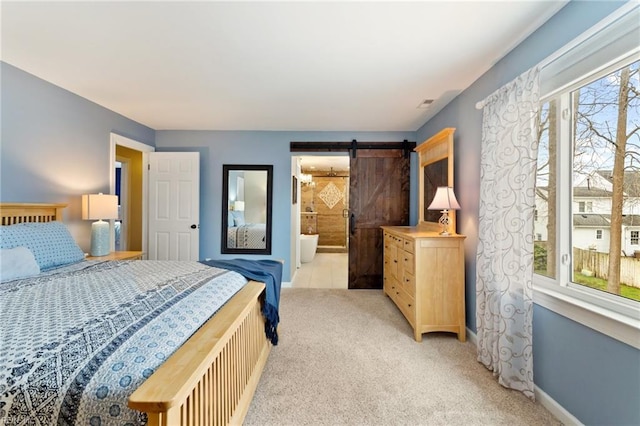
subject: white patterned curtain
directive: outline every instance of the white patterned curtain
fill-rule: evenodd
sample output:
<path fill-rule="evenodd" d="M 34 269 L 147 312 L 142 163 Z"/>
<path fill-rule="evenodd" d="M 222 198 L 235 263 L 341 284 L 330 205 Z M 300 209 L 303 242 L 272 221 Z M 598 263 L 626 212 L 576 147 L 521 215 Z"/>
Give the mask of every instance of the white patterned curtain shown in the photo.
<path fill-rule="evenodd" d="M 532 344 L 532 320 L 533 306 L 532 289 L 533 267 L 533 230 L 535 175 L 537 162 L 537 134 L 539 103 L 538 69 L 534 67 L 484 100 L 483 116 L 479 221 L 477 260 L 476 308 L 478 360 L 493 372 L 503 386 L 523 392 L 527 397 L 534 399 Z"/>

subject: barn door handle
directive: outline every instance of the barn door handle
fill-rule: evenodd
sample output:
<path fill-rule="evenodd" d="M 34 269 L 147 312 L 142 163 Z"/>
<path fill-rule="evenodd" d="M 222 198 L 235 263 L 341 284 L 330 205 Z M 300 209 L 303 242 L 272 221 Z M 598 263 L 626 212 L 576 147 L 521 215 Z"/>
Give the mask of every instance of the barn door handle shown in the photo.
<path fill-rule="evenodd" d="M 354 235 L 355 233 L 355 216 L 352 212 L 350 220 L 350 231 L 351 235 Z"/>

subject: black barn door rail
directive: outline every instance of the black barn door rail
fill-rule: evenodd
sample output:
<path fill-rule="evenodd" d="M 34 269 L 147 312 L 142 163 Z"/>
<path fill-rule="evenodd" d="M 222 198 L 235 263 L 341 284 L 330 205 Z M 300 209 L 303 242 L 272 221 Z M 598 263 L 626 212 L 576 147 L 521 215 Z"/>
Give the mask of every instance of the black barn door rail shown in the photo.
<path fill-rule="evenodd" d="M 406 139 L 401 142 L 359 142 L 355 139 L 350 142 L 290 142 L 290 152 L 351 152 L 351 157 L 356 158 L 357 149 L 365 149 L 369 150 L 382 149 L 388 150 L 393 149 L 399 149 L 403 150 L 405 158 L 408 158 L 410 153 L 416 146 L 416 142 L 410 142 Z"/>

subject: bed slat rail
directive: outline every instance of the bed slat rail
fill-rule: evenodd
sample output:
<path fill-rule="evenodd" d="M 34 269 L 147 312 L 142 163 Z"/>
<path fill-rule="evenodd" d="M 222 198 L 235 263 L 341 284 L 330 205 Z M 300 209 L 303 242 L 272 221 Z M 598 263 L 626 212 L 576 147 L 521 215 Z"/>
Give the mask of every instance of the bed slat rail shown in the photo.
<path fill-rule="evenodd" d="M 230 301 L 216 313 L 216 318 L 223 320 L 204 326 L 130 396 L 129 407 L 148 413 L 149 425 L 186 425 L 190 426 L 240 424 L 248 409 L 261 373 L 271 348 L 270 342 L 266 339 L 259 297 L 264 289 L 264 284 L 251 281 Z M 192 347 L 192 341 L 200 342 L 200 347 Z"/>

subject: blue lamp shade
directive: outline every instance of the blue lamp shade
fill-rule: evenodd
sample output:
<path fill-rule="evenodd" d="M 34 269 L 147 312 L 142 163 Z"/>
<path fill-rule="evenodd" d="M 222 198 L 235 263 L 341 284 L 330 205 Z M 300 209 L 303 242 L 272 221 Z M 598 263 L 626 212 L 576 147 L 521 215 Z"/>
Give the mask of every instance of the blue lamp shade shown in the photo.
<path fill-rule="evenodd" d="M 106 195 L 101 193 L 99 194 L 90 194 L 82 195 L 82 220 L 98 220 L 92 224 L 91 243 L 91 247 L 90 252 L 91 256 L 103 256 L 110 253 L 110 223 L 103 220 L 116 219 L 118 216 L 118 201 L 116 195 Z"/>

